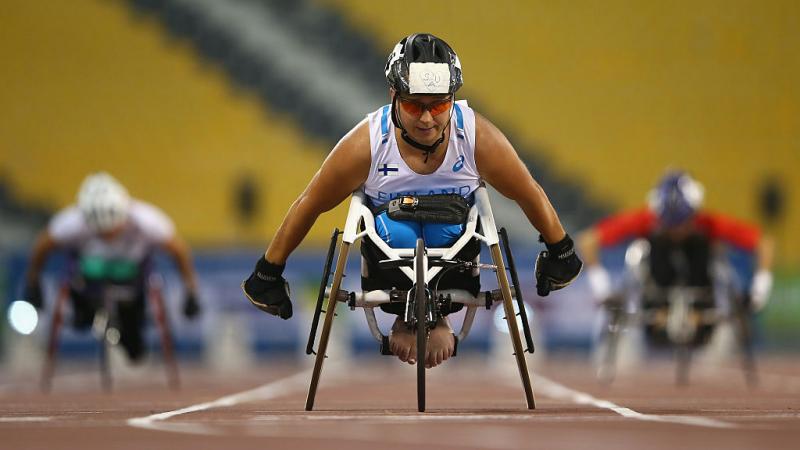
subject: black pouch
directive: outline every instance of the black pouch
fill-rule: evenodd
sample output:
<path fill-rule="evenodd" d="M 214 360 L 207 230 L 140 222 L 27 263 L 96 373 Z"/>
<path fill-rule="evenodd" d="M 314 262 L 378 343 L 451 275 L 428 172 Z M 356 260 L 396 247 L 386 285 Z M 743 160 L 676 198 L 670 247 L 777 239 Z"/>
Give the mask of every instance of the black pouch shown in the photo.
<path fill-rule="evenodd" d="M 469 210 L 469 206 L 465 198 L 458 194 L 433 194 L 420 196 L 402 196 L 392 200 L 378 208 L 378 212 L 387 211 L 387 215 L 393 220 L 402 221 L 412 221 L 430 223 L 460 224 L 466 221 Z"/>

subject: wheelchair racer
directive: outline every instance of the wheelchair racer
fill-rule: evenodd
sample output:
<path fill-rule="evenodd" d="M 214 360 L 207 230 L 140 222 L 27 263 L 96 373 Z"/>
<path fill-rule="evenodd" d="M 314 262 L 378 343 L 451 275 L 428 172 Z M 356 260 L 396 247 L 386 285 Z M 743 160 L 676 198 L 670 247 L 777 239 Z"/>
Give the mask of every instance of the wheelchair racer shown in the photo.
<path fill-rule="evenodd" d="M 76 204 L 63 209 L 52 218 L 47 229 L 40 233 L 32 251 L 30 264 L 27 274 L 24 298 L 39 309 L 43 304 L 40 274 L 48 256 L 53 251 L 60 248 L 68 251 L 74 263 L 69 275 L 69 294 L 73 310 L 73 326 L 80 331 L 91 327 L 97 312 L 109 296 L 116 307 L 116 314 L 119 320 L 120 342 L 131 362 L 140 361 L 146 353 L 143 335 L 145 312 L 146 278 L 152 254 L 157 247 L 163 249 L 175 258 L 187 289 L 182 311 L 187 318 L 194 318 L 201 311 L 197 298 L 197 283 L 188 246 L 175 232 L 173 223 L 162 211 L 153 205 L 130 197 L 126 189 L 108 173 L 98 172 L 86 177 L 79 190 Z"/>
<path fill-rule="evenodd" d="M 575 253 L 573 242 L 564 230 L 555 211 L 544 192 L 528 171 L 505 136 L 490 121 L 473 111 L 464 100 L 456 101 L 455 94 L 463 82 L 461 65 L 458 56 L 444 40 L 430 34 L 412 34 L 402 39 L 393 49 L 385 67 L 390 103 L 368 115 L 339 141 L 303 192 L 292 205 L 267 250 L 243 286 L 246 296 L 254 305 L 267 312 L 288 320 L 292 314 L 288 285 L 282 275 L 288 257 L 303 239 L 319 215 L 335 207 L 357 189 L 362 189 L 374 208 L 404 195 L 457 194 L 468 199 L 481 181 L 486 181 L 502 194 L 517 202 L 548 248 L 537 258 L 537 289 L 541 296 L 566 286 L 580 273 L 582 264 Z M 393 220 L 386 211 L 376 214 L 376 230 L 389 246 L 396 248 L 414 248 L 417 238 L 423 238 L 427 247 L 448 247 L 463 233 L 463 224 L 424 223 Z M 451 356 L 455 345 L 452 330 L 446 320 L 442 320 L 430 333 L 425 363 L 428 368 L 438 365 Z M 415 365 L 415 338 L 398 317 L 390 337 L 391 351 L 403 361 Z"/>
<path fill-rule="evenodd" d="M 720 214 L 701 210 L 704 193 L 703 186 L 684 171 L 670 169 L 661 179 L 648 196 L 648 206 L 630 211 L 625 211 L 604 219 L 578 237 L 579 250 L 587 265 L 587 278 L 593 295 L 600 304 L 612 295 L 611 283 L 608 273 L 599 262 L 599 250 L 637 238 L 646 238 L 650 243 L 649 276 L 661 289 L 681 284 L 691 287 L 711 287 L 711 247 L 719 243 L 724 243 L 753 254 L 755 261 L 754 275 L 749 288 L 749 307 L 752 312 L 759 312 L 767 304 L 773 281 L 771 270 L 774 249 L 772 239 L 762 234 L 757 226 Z"/>

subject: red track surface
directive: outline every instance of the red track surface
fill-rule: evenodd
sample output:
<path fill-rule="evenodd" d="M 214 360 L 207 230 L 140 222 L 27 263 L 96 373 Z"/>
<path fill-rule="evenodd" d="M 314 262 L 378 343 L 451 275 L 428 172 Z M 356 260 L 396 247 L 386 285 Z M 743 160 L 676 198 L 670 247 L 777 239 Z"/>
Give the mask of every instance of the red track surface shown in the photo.
<path fill-rule="evenodd" d="M 310 374 L 305 367 L 273 366 L 252 369 L 249 374 L 217 375 L 198 369 L 184 369 L 182 390 L 168 391 L 160 371 L 151 370 L 143 375 L 119 377 L 113 394 L 101 393 L 97 373 L 60 371 L 50 395 L 40 394 L 33 381 L 3 380 L 0 393 L 0 447 L 10 449 L 132 449 L 155 448 L 184 449 L 297 448 L 320 449 L 496 448 L 689 449 L 797 448 L 800 437 L 800 360 L 787 358 L 761 360 L 761 385 L 751 391 L 736 368 L 694 368 L 690 387 L 675 387 L 671 362 L 660 362 L 619 377 L 612 386 L 599 386 L 586 363 L 565 361 L 534 364 L 533 384 L 538 409 L 527 411 L 515 367 L 489 371 L 487 361 L 454 360 L 428 373 L 428 413 L 417 413 L 414 369 L 395 360 L 327 362 L 313 413 L 302 411 Z M 229 404 L 201 404 L 260 387 L 264 388 L 228 398 Z M 153 415 L 172 411 L 168 417 Z"/>

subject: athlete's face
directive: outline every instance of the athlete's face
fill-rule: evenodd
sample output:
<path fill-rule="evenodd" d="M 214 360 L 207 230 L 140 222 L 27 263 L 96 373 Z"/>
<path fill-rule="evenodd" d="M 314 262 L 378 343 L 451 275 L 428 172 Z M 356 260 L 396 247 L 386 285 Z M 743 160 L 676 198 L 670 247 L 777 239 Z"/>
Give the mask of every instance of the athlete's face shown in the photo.
<path fill-rule="evenodd" d="M 668 227 L 664 227 L 664 230 L 669 239 L 675 242 L 682 242 L 688 238 L 691 235 L 696 232 L 696 227 L 693 220 L 689 219 L 680 224 L 675 225 Z"/>
<path fill-rule="evenodd" d="M 440 138 L 449 121 L 453 104 L 453 95 L 408 95 L 398 94 L 396 107 L 402 124 L 411 138 L 420 143 L 428 145 L 433 143 Z M 391 90 L 390 95 L 395 93 Z"/>
<path fill-rule="evenodd" d="M 121 234 L 124 228 L 125 228 L 126 222 L 124 222 L 117 225 L 110 229 L 101 231 L 98 232 L 99 236 L 106 241 L 112 241 Z"/>

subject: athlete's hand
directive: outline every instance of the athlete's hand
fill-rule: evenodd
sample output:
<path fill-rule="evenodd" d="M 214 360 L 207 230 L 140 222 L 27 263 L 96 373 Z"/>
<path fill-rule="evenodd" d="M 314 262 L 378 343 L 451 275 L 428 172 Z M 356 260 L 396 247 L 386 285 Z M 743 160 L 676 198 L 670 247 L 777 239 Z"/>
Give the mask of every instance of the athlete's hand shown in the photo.
<path fill-rule="evenodd" d="M 196 295 L 193 291 L 187 290 L 183 305 L 183 313 L 186 318 L 191 320 L 198 316 L 201 312 L 201 308 L 199 303 L 196 297 Z"/>
<path fill-rule="evenodd" d="M 278 265 L 270 263 L 262 256 L 257 263 L 253 272 L 248 279 L 242 283 L 242 288 L 246 296 L 251 303 L 263 311 L 280 317 L 285 320 L 292 316 L 292 305 L 289 296 L 289 285 L 282 276 L 284 265 Z"/>
<path fill-rule="evenodd" d="M 764 269 L 760 269 L 755 274 L 751 283 L 750 292 L 751 301 L 750 305 L 753 312 L 758 312 L 762 310 L 768 302 L 773 283 L 773 277 L 771 271 Z"/>
<path fill-rule="evenodd" d="M 595 264 L 587 267 L 586 274 L 592 295 L 596 303 L 600 304 L 607 300 L 611 296 L 612 290 L 611 280 L 608 272 L 604 267 L 599 264 Z"/>
<path fill-rule="evenodd" d="M 43 297 L 42 293 L 41 284 L 37 281 L 35 282 L 30 282 L 25 286 L 23 294 L 23 299 L 29 303 L 33 306 L 38 310 L 43 307 Z"/>
<path fill-rule="evenodd" d="M 552 244 L 545 243 L 547 250 L 540 252 L 537 258 L 535 269 L 535 274 L 537 285 L 537 292 L 539 296 L 547 296 L 549 292 L 563 288 L 570 284 L 580 273 L 583 263 L 576 255 L 573 241 L 567 234 L 562 240 L 556 243 Z"/>

